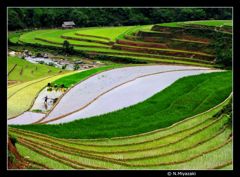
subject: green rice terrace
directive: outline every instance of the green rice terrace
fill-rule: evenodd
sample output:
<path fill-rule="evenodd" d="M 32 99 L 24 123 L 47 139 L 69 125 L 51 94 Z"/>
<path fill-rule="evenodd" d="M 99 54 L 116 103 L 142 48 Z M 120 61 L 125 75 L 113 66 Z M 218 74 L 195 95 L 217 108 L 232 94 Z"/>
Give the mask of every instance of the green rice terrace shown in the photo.
<path fill-rule="evenodd" d="M 229 54 L 221 50 L 231 47 L 232 35 L 232 20 L 203 20 L 201 21 L 190 21 L 163 23 L 148 25 L 135 25 L 111 27 L 88 27 L 64 29 L 59 28 L 9 32 L 9 47 L 32 49 L 41 51 L 46 50 L 58 52 L 62 58 L 70 57 L 68 65 L 77 57 L 91 63 L 93 67 L 78 69 L 83 65 L 77 63 L 69 69 L 62 65 L 56 66 L 64 59 L 54 60 L 55 64 L 37 63 L 32 62 L 35 57 L 22 59 L 18 56 L 8 56 L 8 92 L 7 99 L 8 103 L 7 114 L 9 136 L 18 152 L 29 165 L 29 169 L 119 169 L 133 170 L 137 169 L 170 170 L 232 170 L 233 153 L 232 128 L 232 72 L 229 61 L 223 59 Z M 63 57 L 62 49 L 66 53 L 65 44 L 69 45 L 72 51 Z"/>
<path fill-rule="evenodd" d="M 188 22 L 163 24 L 157 25 L 134 26 L 122 27 L 112 27 L 72 29 L 60 30 L 62 29 L 40 30 L 23 33 L 16 40 L 16 35 L 10 35 L 10 42 L 15 43 L 42 46 L 62 47 L 63 41 L 66 40 L 78 51 L 83 51 L 91 55 L 103 54 L 107 56 L 124 57 L 132 58 L 149 62 L 160 63 L 176 63 L 194 65 L 210 67 L 214 65 L 214 60 L 215 58 L 212 44 L 215 39 L 213 34 L 218 33 L 222 34 L 231 40 L 231 20 L 219 21 L 217 20 L 216 22 L 212 21 Z M 199 36 L 204 32 L 204 37 Z M 214 29 L 219 27 L 219 30 Z"/>

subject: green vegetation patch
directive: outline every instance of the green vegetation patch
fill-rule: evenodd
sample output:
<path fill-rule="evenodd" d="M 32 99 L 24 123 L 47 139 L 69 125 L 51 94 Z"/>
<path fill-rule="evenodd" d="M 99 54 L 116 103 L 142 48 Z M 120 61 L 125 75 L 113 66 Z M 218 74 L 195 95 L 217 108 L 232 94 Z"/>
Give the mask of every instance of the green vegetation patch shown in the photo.
<path fill-rule="evenodd" d="M 231 26 L 233 25 L 233 21 L 231 20 L 204 20 L 202 21 L 193 21 L 183 23 L 185 24 L 193 24 L 200 25 L 211 26 L 215 27 L 224 26 Z"/>
<path fill-rule="evenodd" d="M 233 21 L 231 20 L 203 20 L 201 21 L 193 21 L 179 22 L 175 22 L 165 23 L 159 24 L 159 26 L 172 27 L 182 27 L 184 25 L 194 24 L 199 25 L 209 26 L 218 27 L 223 25 L 228 26 L 232 26 Z"/>
<path fill-rule="evenodd" d="M 109 38 L 111 41 L 115 41 L 116 37 L 120 36 L 119 35 L 132 28 L 134 26 L 124 26 L 120 27 L 111 27 L 97 28 L 95 29 L 83 30 L 76 33 L 82 34 L 96 36 Z"/>
<path fill-rule="evenodd" d="M 17 116 L 21 114 L 25 111 L 26 111 L 31 107 L 34 100 L 38 94 L 47 84 L 48 83 L 58 79 L 62 77 L 73 73 L 71 72 L 69 73 L 67 73 L 55 75 L 54 76 L 46 77 L 32 81 L 27 82 L 20 84 L 19 84 L 8 89 L 8 93 L 7 108 L 8 109 L 7 113 L 7 117 L 10 118 Z"/>
<path fill-rule="evenodd" d="M 38 162 L 42 164 L 46 164 L 49 168 L 56 169 L 72 169 L 72 168 L 66 165 L 61 163 L 46 156 L 40 154 L 20 144 L 16 144 L 16 146 L 18 150 L 22 156 L 31 160 L 37 161 Z"/>
<path fill-rule="evenodd" d="M 85 119 L 77 120 L 69 123 L 54 125 L 34 125 L 12 126 L 14 127 L 46 134 L 56 137 L 63 138 L 106 138 L 132 135 L 152 131 L 161 128 L 167 127 L 186 118 L 207 110 L 218 104 L 228 97 L 232 90 L 232 72 L 226 71 L 227 72 L 222 72 L 203 74 L 195 76 L 185 77 L 180 79 L 170 86 L 152 97 L 143 102 L 121 110 L 103 115 Z"/>
<path fill-rule="evenodd" d="M 8 34 L 8 38 L 10 42 L 15 44 L 19 42 L 18 41 L 20 37 L 24 32 L 17 31 L 15 32 L 9 32 Z"/>
<path fill-rule="evenodd" d="M 10 72 L 8 76 L 8 80 L 23 81 L 28 81 L 36 79 L 57 74 L 61 71 L 62 71 L 61 69 L 45 65 L 41 64 L 34 64 L 27 61 L 23 59 L 21 59 L 17 57 L 8 57 L 8 72 Z"/>

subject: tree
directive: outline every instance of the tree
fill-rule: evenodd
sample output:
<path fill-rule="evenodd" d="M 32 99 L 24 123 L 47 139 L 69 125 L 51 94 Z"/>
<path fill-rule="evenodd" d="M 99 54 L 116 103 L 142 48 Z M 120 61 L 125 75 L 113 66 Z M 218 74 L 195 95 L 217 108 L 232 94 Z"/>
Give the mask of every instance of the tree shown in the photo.
<path fill-rule="evenodd" d="M 174 16 L 175 15 L 173 10 L 167 9 L 163 8 L 165 9 L 156 9 L 151 11 L 149 19 L 153 20 L 152 21 L 152 23 L 156 23 L 169 22 L 173 20 Z"/>
<path fill-rule="evenodd" d="M 232 67 L 232 49 L 230 48 L 226 48 L 228 49 L 221 50 L 217 52 L 217 58 L 216 63 L 221 65 L 225 68 L 227 69 L 231 69 Z"/>
<path fill-rule="evenodd" d="M 66 40 L 64 40 L 63 45 L 63 49 L 64 53 L 68 54 L 72 54 L 74 52 L 72 44 L 71 46 L 70 43 Z"/>
<path fill-rule="evenodd" d="M 147 24 L 162 23 L 176 21 L 196 20 L 219 19 L 232 19 L 232 8 L 8 8 L 8 30 L 14 30 L 27 28 L 46 27 L 48 28 L 53 27 L 60 27 L 63 21 L 68 21 L 70 20 L 75 22 L 77 26 L 83 27 L 84 26 L 111 26 L 134 25 Z"/>
<path fill-rule="evenodd" d="M 82 26 L 86 26 L 88 24 L 89 18 L 87 14 L 86 14 L 82 11 L 80 10 L 82 9 L 75 9 L 71 11 L 69 15 L 69 20 L 74 21 L 76 25 L 82 27 Z"/>
<path fill-rule="evenodd" d="M 9 30 L 22 29 L 26 27 L 23 19 L 22 18 L 23 14 L 22 10 L 11 9 L 11 7 L 8 11 L 8 28 Z"/>
<path fill-rule="evenodd" d="M 225 68 L 230 69 L 232 68 L 232 38 L 230 37 L 223 36 L 223 34 L 219 32 L 218 34 L 217 32 L 215 43 L 214 41 L 213 45 L 215 49 L 216 59 L 216 64 L 218 64 Z"/>

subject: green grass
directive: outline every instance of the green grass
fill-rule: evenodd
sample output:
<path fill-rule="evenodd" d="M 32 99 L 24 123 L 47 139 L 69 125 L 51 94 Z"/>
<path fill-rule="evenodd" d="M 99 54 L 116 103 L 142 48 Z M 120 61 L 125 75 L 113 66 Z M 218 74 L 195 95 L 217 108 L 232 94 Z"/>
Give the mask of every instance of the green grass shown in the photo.
<path fill-rule="evenodd" d="M 182 149 L 199 143 L 200 142 L 204 142 L 206 139 L 214 137 L 224 125 L 228 119 L 227 117 L 223 117 L 216 120 L 214 119 L 210 119 L 204 122 L 198 126 L 196 126 L 191 129 L 186 129 L 183 131 L 178 131 L 177 133 L 166 136 L 158 136 L 150 141 L 146 141 L 141 143 L 135 143 L 123 145 L 114 145 L 114 146 L 107 144 L 105 146 L 89 145 L 66 141 L 64 141 L 50 137 L 30 132 L 11 130 L 11 134 L 17 137 L 25 138 L 36 141 L 41 144 L 45 144 L 45 146 L 53 144 L 57 145 L 59 147 L 66 147 L 70 151 L 78 150 L 79 151 L 103 155 L 108 157 L 120 159 L 125 159 L 129 158 L 133 159 L 138 158 L 143 158 L 146 156 L 150 157 L 155 154 L 156 155 L 161 155 L 167 152 L 173 153 L 176 150 Z M 144 135 L 142 135 L 142 139 L 144 139 Z M 231 133 L 227 133 L 228 135 Z M 141 154 L 138 153 L 141 152 Z"/>
<path fill-rule="evenodd" d="M 48 167 L 54 169 L 74 169 L 61 163 L 57 161 L 42 155 L 31 150 L 26 147 L 25 147 L 22 145 L 17 143 L 16 146 L 16 147 L 19 152 L 21 156 L 25 157 L 29 157 L 30 160 L 33 160 L 45 165 L 47 164 Z"/>
<path fill-rule="evenodd" d="M 20 36 L 20 41 L 27 42 L 25 43 L 39 44 L 47 46 L 53 46 L 61 48 L 62 44 L 65 39 L 60 36 L 64 36 L 73 37 L 77 39 L 67 39 L 70 43 L 74 45 L 74 49 L 84 51 L 88 53 L 96 52 L 97 53 L 107 53 L 116 54 L 121 53 L 125 54 L 130 53 L 125 50 L 120 50 L 112 49 L 110 45 L 99 43 L 100 42 L 106 42 L 110 41 L 115 42 L 116 39 L 124 38 L 124 34 L 130 34 L 137 31 L 142 30 L 149 30 L 153 25 L 143 25 L 139 26 L 134 26 L 116 27 L 84 28 L 80 28 L 64 30 L 60 29 L 44 30 L 40 30 L 28 32 Z M 166 49 L 146 48 L 146 49 L 157 50 L 159 52 L 167 52 L 167 56 L 173 56 L 175 52 L 180 52 L 181 55 L 186 53 L 190 55 L 194 54 L 208 56 L 207 54 L 199 53 L 201 52 L 186 51 L 174 49 Z M 179 60 L 175 62 L 174 59 L 170 59 L 174 61 L 165 61 L 161 60 L 160 62 L 187 64 L 187 62 Z M 147 62 L 156 62 L 153 60 L 148 58 Z M 136 47 L 144 51 L 145 48 L 141 47 Z M 75 34 L 79 34 L 86 35 L 88 36 L 80 36 Z M 91 42 L 87 41 L 78 41 L 81 40 L 92 40 Z M 132 52 L 132 54 L 139 54 L 139 52 Z M 46 40 L 46 41 L 37 40 L 36 38 Z M 190 63 L 194 65 L 199 61 L 194 62 Z M 137 48 L 132 46 L 131 46 L 131 50 Z M 140 54 L 146 54 L 141 51 Z M 80 44 L 82 46 L 76 46 Z M 52 44 L 52 42 L 56 44 Z"/>
<path fill-rule="evenodd" d="M 187 131 L 187 135 L 192 134 L 190 133 L 195 133 L 201 129 L 208 126 L 217 120 L 211 118 L 219 111 L 231 100 L 229 96 L 225 101 L 208 111 L 190 118 L 184 120 L 164 129 L 159 129 L 155 131 L 149 132 L 143 134 L 139 134 L 134 136 L 130 136 L 117 138 L 105 139 L 61 139 L 52 137 L 44 134 L 40 134 L 35 132 L 12 128 L 11 126 L 9 129 L 11 134 L 16 134 L 15 136 L 27 137 L 29 138 L 38 139 L 38 141 L 42 140 L 45 142 L 56 144 L 66 145 L 70 148 L 71 147 L 79 148 L 84 150 L 90 146 L 95 147 L 93 150 L 95 151 L 99 149 L 106 149 L 108 147 L 117 147 L 124 146 L 129 147 L 133 145 L 148 144 L 149 146 L 149 142 L 165 140 L 164 144 L 171 142 L 171 143 L 175 141 L 177 137 L 183 138 Z M 120 151 L 115 148 L 114 151 Z"/>
<path fill-rule="evenodd" d="M 68 88 L 69 87 L 70 87 L 83 80 L 90 76 L 100 72 L 103 71 L 110 69 L 112 69 L 120 66 L 122 65 L 107 65 L 109 66 L 99 67 L 101 68 L 96 68 L 89 70 L 84 71 L 79 73 L 71 74 L 73 75 L 66 76 L 54 81 L 53 84 L 55 84 L 59 85 L 64 84 L 64 86 Z"/>
<path fill-rule="evenodd" d="M 219 165 L 223 162 L 227 160 L 232 159 L 232 157 L 231 157 L 233 152 L 232 149 L 232 142 L 229 143 L 221 148 L 218 149 L 214 151 L 203 155 L 199 157 L 185 163 L 183 163 L 172 165 L 157 166 L 153 167 L 148 167 L 148 169 L 159 169 L 157 170 L 163 169 L 168 170 L 177 169 L 186 170 L 197 169 L 201 170 L 208 169 L 212 169 L 213 166 Z M 146 169 L 146 167 L 143 167 L 139 169 Z"/>
<path fill-rule="evenodd" d="M 63 71 L 61 69 L 45 65 L 41 64 L 34 64 L 22 59 L 15 57 L 8 57 L 8 72 L 13 68 L 15 64 L 17 64 L 15 68 L 8 76 L 8 80 L 21 81 L 28 81 L 38 79 L 44 77 L 53 75 L 57 74 L 61 71 Z M 22 69 L 22 74 L 20 74 L 21 72 Z"/>
<path fill-rule="evenodd" d="M 42 30 L 32 31 L 24 34 L 20 36 L 20 40 L 27 43 L 31 43 L 36 44 L 36 43 L 44 45 L 49 44 L 47 45 L 58 46 L 62 44 L 65 39 L 61 38 L 61 34 L 62 35 L 66 33 L 69 33 L 69 31 L 75 33 L 75 32 L 81 30 L 79 29 L 62 30 L 57 29 L 59 30 Z M 68 40 L 70 43 L 71 44 L 86 45 L 90 45 L 103 46 L 102 44 L 86 42 L 82 41 Z M 48 40 L 50 41 L 60 43 L 58 44 L 53 44 L 35 39 L 36 38 L 38 38 Z"/>
<path fill-rule="evenodd" d="M 37 40 L 34 38 L 44 38 L 53 40 L 58 42 L 62 42 L 65 40 L 61 38 L 61 35 L 67 35 L 71 36 L 75 33 L 85 34 L 90 35 L 94 35 L 102 37 L 107 37 L 111 40 L 115 40 L 116 37 L 131 27 L 104 27 L 102 28 L 84 28 L 78 29 L 80 28 L 64 30 L 60 29 L 48 30 L 38 30 L 25 33 L 24 34 L 20 36 L 20 40 L 27 43 L 39 43 L 44 45 L 45 43 Z M 76 44 L 80 44 L 82 43 L 79 41 L 70 40 L 69 39 L 70 43 Z M 76 38 L 80 36 L 74 35 Z M 87 42 L 83 43 L 82 44 L 87 44 L 85 43 Z M 97 45 L 95 42 L 94 45 Z"/>
<path fill-rule="evenodd" d="M 201 154 L 204 152 L 206 152 L 214 147 L 222 145 L 227 139 L 228 138 L 227 136 L 223 136 L 222 138 L 218 137 L 210 140 L 206 143 L 201 144 L 198 146 L 194 148 L 189 149 L 179 153 L 175 153 L 164 156 L 155 157 L 143 159 L 131 160 L 132 163 L 137 165 L 138 164 L 143 164 L 147 166 L 149 165 L 150 166 L 154 164 L 160 164 L 172 162 L 185 160 L 195 156 L 196 155 Z"/>
<path fill-rule="evenodd" d="M 180 23 L 181 25 L 181 22 L 172 22 L 170 23 L 165 23 L 159 24 L 159 26 L 170 27 L 181 27 Z"/>
<path fill-rule="evenodd" d="M 186 139 L 179 143 L 177 142 L 169 146 L 166 146 L 162 148 L 156 148 L 157 154 L 154 154 L 154 150 L 151 150 L 153 154 L 148 151 L 142 151 L 140 150 L 132 160 L 123 159 L 119 161 L 112 158 L 115 153 L 108 156 L 104 155 L 98 155 L 86 153 L 80 151 L 72 150 L 69 145 L 65 146 L 65 147 L 57 143 L 53 143 L 47 139 L 43 141 L 37 138 L 31 138 L 21 133 L 17 133 L 16 136 L 28 141 L 26 143 L 31 145 L 37 150 L 41 150 L 46 153 L 56 154 L 58 157 L 61 156 L 68 159 L 65 160 L 73 161 L 86 165 L 95 166 L 104 168 L 119 169 L 127 169 L 125 168 L 135 169 L 142 168 L 137 165 L 142 165 L 146 168 L 150 168 L 163 169 L 167 168 L 177 169 L 173 167 L 181 165 L 181 168 L 186 168 L 191 167 L 195 166 L 195 169 L 203 168 L 208 168 L 217 164 L 220 163 L 219 158 L 225 161 L 231 159 L 231 147 L 228 145 L 232 143 L 226 145 L 221 148 L 222 144 L 226 142 L 231 131 L 232 130 L 228 129 L 213 138 L 211 134 L 216 133 L 222 128 L 228 117 L 222 117 L 221 119 L 210 128 L 210 127 L 199 132 L 195 135 L 190 136 L 190 138 Z M 208 151 L 219 146 L 215 151 L 219 151 L 219 149 L 225 149 L 226 151 L 223 156 L 218 154 L 215 158 L 211 160 L 212 164 L 203 160 L 207 157 L 208 159 Z M 190 139 L 197 141 L 201 142 L 202 138 L 200 137 L 204 137 L 203 139 L 210 138 L 207 142 L 200 143 L 193 147 L 189 149 L 184 149 L 184 146 L 194 144 Z M 183 163 L 173 165 L 175 164 L 165 166 L 159 165 L 165 162 L 169 163 L 175 161 L 187 160 L 188 159 L 190 160 Z M 165 152 L 164 149 L 165 147 L 168 151 L 172 151 L 169 155 L 160 155 Z M 132 156 L 132 152 L 128 152 L 123 156 Z M 177 148 L 182 148 L 183 151 L 175 152 L 174 151 Z M 202 163 L 200 163 L 194 159 L 202 159 Z M 35 154 L 35 159 L 39 159 L 38 154 Z M 119 147 L 115 147 L 115 151 L 117 151 Z M 143 157 L 142 159 L 139 159 L 139 155 Z M 163 143 L 167 144 L 163 138 Z M 49 161 L 46 161 L 46 165 L 48 165 Z M 160 164 L 155 166 L 151 164 Z M 128 164 L 133 165 L 131 168 Z M 196 155 L 200 155 L 204 155 L 199 157 Z M 89 148 L 85 147 L 86 151 Z M 196 137 L 199 140 L 195 140 Z M 197 162 L 199 166 L 197 168 Z M 206 163 L 209 165 L 206 167 Z M 209 153 L 211 156 L 212 152 Z M 191 161 L 192 156 L 194 157 Z M 93 145 L 93 150 L 95 150 Z M 123 162 L 123 165 L 120 163 Z"/>
<path fill-rule="evenodd" d="M 53 42 L 57 44 L 54 45 L 63 45 L 63 42 L 66 40 L 72 45 L 76 47 L 76 46 L 80 45 L 92 47 L 90 46 L 96 46 L 100 47 L 102 46 L 107 47 L 106 45 L 97 43 L 89 42 L 74 40 L 61 38 L 47 37 L 38 37 L 37 39 L 38 41 L 45 40 L 47 40 L 45 41 L 49 43 Z"/>
<path fill-rule="evenodd" d="M 146 49 L 149 50 L 147 49 L 154 51 L 164 51 L 173 52 L 185 54 L 192 54 L 204 56 L 214 56 L 206 53 L 193 51 L 181 50 L 174 49 L 164 48 L 153 48 L 149 47 L 133 46 L 119 44 L 115 44 L 115 46 L 120 46 L 132 48 Z"/>
<path fill-rule="evenodd" d="M 104 142 L 104 146 L 77 144 L 83 140 L 72 140 L 60 139 L 29 131 L 9 128 L 10 134 L 19 138 L 20 148 L 18 143 L 17 148 L 21 155 L 26 154 L 33 160 L 55 169 L 61 169 L 63 164 L 68 164 L 64 169 L 70 169 L 73 164 L 75 169 L 79 168 L 96 169 L 94 168 L 125 169 L 208 169 L 212 169 L 217 166 L 221 165 L 232 160 L 232 141 L 227 139 L 232 131 L 230 127 L 226 127 L 226 123 L 229 119 L 225 114 L 218 118 L 211 117 L 222 108 L 230 99 L 228 98 L 218 106 L 202 114 L 179 123 L 175 126 L 164 129 L 159 129 L 158 131 L 147 134 L 140 134 L 135 138 L 127 137 L 122 137 L 111 141 L 121 141 L 124 146 L 118 145 L 114 147 L 109 144 L 109 139 L 103 139 L 100 141 L 92 140 L 98 142 Z M 136 138 L 147 141 L 152 139 L 153 141 L 136 144 Z M 172 162 L 182 162 L 177 164 L 162 165 L 164 163 L 170 163 Z M 127 144 L 129 139 L 133 140 L 132 144 Z M 125 148 L 125 152 L 120 152 Z M 26 147 L 30 146 L 31 150 Z M 166 134 L 167 132 L 174 134 Z M 91 152 L 86 152 L 90 150 Z"/>
<path fill-rule="evenodd" d="M 91 48 L 98 45 L 97 43 L 87 42 L 88 43 L 89 43 L 93 46 L 86 47 L 82 47 L 74 46 L 74 49 L 79 50 L 85 51 L 91 53 L 91 52 L 98 53 L 104 53 L 108 55 L 115 56 L 121 54 L 125 55 L 123 57 L 133 58 L 143 60 L 149 62 L 157 62 L 170 63 L 187 64 L 191 65 L 202 66 L 210 67 L 213 65 L 209 64 L 204 64 L 205 62 L 204 60 L 203 62 L 196 58 L 191 58 L 181 57 L 177 57 L 180 60 L 175 60 L 176 57 L 173 56 L 169 55 L 165 55 L 164 58 L 169 57 L 167 58 L 172 58 L 167 60 L 159 58 L 163 55 L 150 54 L 146 53 L 140 53 L 127 51 L 121 50 L 117 50 L 109 48 Z M 146 57 L 131 56 L 127 56 L 128 55 L 126 54 L 136 55 L 140 55 L 138 54 L 145 55 Z M 52 44 L 45 42 L 44 45 L 50 45 L 61 47 L 60 45 Z M 192 62 L 188 61 L 186 61 L 181 60 L 181 58 L 185 59 L 189 59 L 192 60 Z M 51 41 L 57 40 L 55 41 L 59 43 L 58 39 L 53 38 L 55 39 Z M 152 57 L 156 55 L 156 59 Z M 83 45 L 85 45 L 85 42 L 83 42 Z M 175 50 L 171 50 L 171 51 L 175 52 Z M 99 44 L 100 47 L 102 45 L 100 44 Z M 80 43 L 83 41 L 79 41 Z M 193 61 L 194 59 L 196 62 Z M 39 42 L 42 43 L 42 41 Z M 96 43 L 97 45 L 95 45 Z M 105 46 L 104 44 L 103 46 Z M 177 50 L 176 52 L 178 52 Z M 157 59 L 158 58 L 160 59 Z"/>
<path fill-rule="evenodd" d="M 234 21 L 230 20 L 203 20 L 201 21 L 193 21 L 179 22 L 175 22 L 165 23 L 159 24 L 159 26 L 174 27 L 182 27 L 182 25 L 191 24 L 203 25 L 208 26 L 212 26 L 217 27 L 222 25 L 231 26 L 232 26 L 232 22 Z"/>
<path fill-rule="evenodd" d="M 191 65 L 207 67 L 212 67 L 212 64 L 210 64 L 206 61 L 198 59 L 193 59 L 182 57 L 176 58 L 175 60 L 175 57 L 165 56 L 163 54 L 162 58 L 155 58 L 135 56 L 124 55 L 120 54 L 120 55 L 115 54 L 115 55 L 110 54 L 106 54 L 106 55 L 111 56 L 116 56 L 122 58 L 129 58 L 136 59 L 140 60 L 153 62 L 160 63 L 165 63 L 182 64 Z M 180 59 L 181 58 L 183 59 Z"/>
<path fill-rule="evenodd" d="M 194 24 L 199 25 L 212 26 L 216 27 L 225 25 L 226 26 L 232 26 L 233 24 L 232 25 L 233 21 L 231 20 L 204 20 L 202 21 L 198 21 L 186 22 L 183 24 L 187 23 L 185 24 Z"/>
<path fill-rule="evenodd" d="M 128 30 L 132 28 L 134 26 L 124 26 L 120 27 L 106 27 L 95 29 L 83 30 L 76 33 L 88 35 L 91 35 L 96 36 L 109 38 L 111 41 L 115 41 L 118 36 Z"/>
<path fill-rule="evenodd" d="M 196 76 L 187 77 L 180 79 L 170 86 L 152 97 L 143 102 L 133 106 L 111 113 L 86 119 L 77 120 L 69 123 L 54 125 L 32 125 L 12 126 L 22 129 L 29 130 L 50 135 L 51 136 L 62 138 L 107 138 L 125 136 L 134 135 L 155 130 L 161 128 L 167 127 L 186 118 L 207 110 L 221 102 L 228 97 L 232 90 L 232 74 L 230 70 L 226 72 L 203 74 Z"/>
<path fill-rule="evenodd" d="M 184 131 L 184 130 L 193 128 L 204 122 L 210 118 L 222 109 L 229 102 L 229 98 L 223 102 L 212 109 L 200 114 L 194 116 L 177 123 L 172 126 L 154 131 L 148 132 L 149 133 L 140 134 L 133 136 L 129 136 L 117 138 L 105 139 L 71 139 L 66 141 L 83 144 L 90 145 L 96 145 L 96 146 L 100 145 L 104 146 L 105 145 L 109 146 L 114 145 L 125 145 L 137 143 L 139 144 L 147 141 L 151 141 L 156 139 L 175 134 L 180 131 Z"/>
<path fill-rule="evenodd" d="M 233 170 L 233 165 L 228 165 L 222 168 L 220 169 L 223 170 Z"/>
<path fill-rule="evenodd" d="M 16 43 L 17 43 L 20 37 L 23 33 L 24 32 L 17 31 L 15 32 L 9 32 L 8 35 L 8 39 L 11 41 L 9 42 Z"/>
<path fill-rule="evenodd" d="M 151 149 L 146 151 L 143 151 L 139 150 L 138 152 L 134 152 L 113 154 L 108 155 L 108 157 L 131 160 L 141 160 L 147 158 L 145 157 L 152 158 L 158 156 L 162 156 L 168 154 L 179 152 L 184 150 L 191 149 L 196 147 L 200 144 L 209 142 L 210 141 L 215 141 L 221 139 L 227 139 L 231 131 L 231 130 L 226 131 L 216 136 L 216 134 L 218 134 L 217 130 L 221 125 L 220 123 L 218 126 L 216 125 L 206 129 L 183 140 L 176 143 L 161 147 L 155 147 L 155 149 Z"/>
<path fill-rule="evenodd" d="M 79 32 L 74 32 L 64 33 L 63 37 L 64 36 L 69 37 L 73 37 L 77 39 L 86 39 L 95 41 L 104 42 L 109 42 L 110 40 L 110 38 L 102 36 L 94 35 L 94 36 L 86 34 L 82 34 L 80 30 Z M 90 31 L 92 30 L 87 30 Z M 88 35 L 86 36 L 84 35 Z"/>

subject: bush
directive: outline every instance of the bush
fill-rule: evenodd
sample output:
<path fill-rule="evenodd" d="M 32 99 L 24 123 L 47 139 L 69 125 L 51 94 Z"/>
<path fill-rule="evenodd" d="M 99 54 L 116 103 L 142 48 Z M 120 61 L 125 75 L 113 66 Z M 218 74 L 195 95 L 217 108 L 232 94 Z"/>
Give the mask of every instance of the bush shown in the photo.
<path fill-rule="evenodd" d="M 54 66 L 56 65 L 52 62 L 48 63 L 49 66 Z"/>
<path fill-rule="evenodd" d="M 41 113 L 43 111 L 39 109 L 34 109 L 36 110 L 32 110 L 32 112 Z"/>
<path fill-rule="evenodd" d="M 93 58 L 91 59 L 98 60 L 109 60 L 115 62 L 125 63 L 140 64 L 146 64 L 147 62 L 145 61 L 132 58 L 122 57 L 113 56 L 101 55 L 96 55 L 90 58 Z"/>
<path fill-rule="evenodd" d="M 62 66 L 62 69 L 65 70 L 67 66 L 67 64 L 66 64 Z"/>
<path fill-rule="evenodd" d="M 63 45 L 63 52 L 67 54 L 73 54 L 74 52 L 73 46 L 71 45 L 70 44 L 67 40 L 64 40 Z"/>
<path fill-rule="evenodd" d="M 42 54 L 41 53 L 37 53 L 36 56 L 37 57 L 42 57 Z"/>
<path fill-rule="evenodd" d="M 48 87 L 50 88 L 47 88 L 47 91 L 51 92 L 53 90 L 52 87 Z"/>
<path fill-rule="evenodd" d="M 218 112 L 212 117 L 216 117 L 215 118 L 222 116 L 220 115 L 225 114 L 229 115 L 229 119 L 231 120 L 232 118 L 232 99 L 230 99 L 230 100 L 227 105 L 226 105 Z"/>
<path fill-rule="evenodd" d="M 216 34 L 216 39 L 213 45 L 215 49 L 216 59 L 216 64 L 220 65 L 221 66 L 226 69 L 231 69 L 232 67 L 232 38 L 230 37 L 226 37 L 221 34 L 222 33 L 217 33 L 219 34 Z"/>
<path fill-rule="evenodd" d="M 14 154 L 12 152 L 8 151 L 8 158 L 10 162 L 15 163 L 16 162 L 16 158 Z"/>
<path fill-rule="evenodd" d="M 74 70 L 77 70 L 81 67 L 77 64 L 74 65 Z"/>
<path fill-rule="evenodd" d="M 83 51 L 75 51 L 75 53 L 81 57 L 88 58 L 90 57 L 90 55 Z"/>
<path fill-rule="evenodd" d="M 230 48 L 227 48 L 223 49 L 218 50 L 217 54 L 216 63 L 217 64 L 219 64 L 223 66 L 223 68 L 227 69 L 231 69 L 232 67 L 232 49 Z"/>
<path fill-rule="evenodd" d="M 13 145 L 16 146 L 14 145 L 18 142 L 16 137 L 12 135 L 10 135 L 9 138 Z"/>
<path fill-rule="evenodd" d="M 45 62 L 44 61 L 40 61 L 37 63 L 41 64 L 45 64 Z"/>

